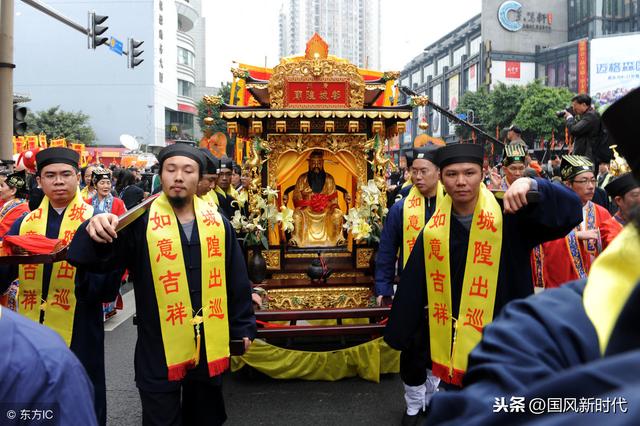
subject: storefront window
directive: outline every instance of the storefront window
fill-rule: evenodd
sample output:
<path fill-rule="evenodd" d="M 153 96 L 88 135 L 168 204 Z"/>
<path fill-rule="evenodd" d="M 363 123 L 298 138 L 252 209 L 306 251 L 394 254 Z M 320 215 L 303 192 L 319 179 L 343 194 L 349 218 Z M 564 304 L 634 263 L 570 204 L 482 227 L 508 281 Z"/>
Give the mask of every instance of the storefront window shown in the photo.
<path fill-rule="evenodd" d="M 566 62 L 561 62 L 557 64 L 557 86 L 560 87 L 566 87 L 567 85 L 567 66 Z"/>
<path fill-rule="evenodd" d="M 577 92 L 577 54 L 571 54 L 568 58 L 568 87 L 572 92 Z"/>
<path fill-rule="evenodd" d="M 556 73 L 555 64 L 547 64 L 546 69 L 546 77 L 547 85 L 553 87 L 557 86 L 556 85 Z"/>

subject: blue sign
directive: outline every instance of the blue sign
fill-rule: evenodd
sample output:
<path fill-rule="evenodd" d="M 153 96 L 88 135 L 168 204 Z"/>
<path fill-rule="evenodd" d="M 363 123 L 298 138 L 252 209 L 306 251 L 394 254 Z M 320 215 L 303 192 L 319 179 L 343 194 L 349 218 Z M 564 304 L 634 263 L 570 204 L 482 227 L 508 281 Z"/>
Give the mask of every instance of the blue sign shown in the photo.
<path fill-rule="evenodd" d="M 510 0 L 502 3 L 498 10 L 498 20 L 503 28 L 509 31 L 514 32 L 519 31 L 523 26 L 520 22 L 514 21 L 509 18 L 509 12 L 517 12 L 523 7 L 518 1 Z"/>
<path fill-rule="evenodd" d="M 123 55 L 123 43 L 115 38 L 111 37 L 109 44 L 110 50 L 120 55 Z"/>
<path fill-rule="evenodd" d="M 467 120 L 467 114 L 465 113 L 459 113 L 455 115 L 457 116 L 457 117 L 462 120 Z"/>

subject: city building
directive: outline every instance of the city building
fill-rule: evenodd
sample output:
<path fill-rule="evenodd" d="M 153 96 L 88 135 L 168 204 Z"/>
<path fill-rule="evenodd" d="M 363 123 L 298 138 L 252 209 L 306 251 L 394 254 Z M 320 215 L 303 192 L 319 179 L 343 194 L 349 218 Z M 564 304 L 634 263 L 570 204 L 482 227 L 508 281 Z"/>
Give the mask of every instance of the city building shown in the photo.
<path fill-rule="evenodd" d="M 280 57 L 290 56 L 303 53 L 306 41 L 310 39 L 313 34 L 317 33 L 329 44 L 332 54 L 347 59 L 361 68 L 372 69 L 378 69 L 380 65 L 380 31 L 381 25 L 380 0 L 285 0 L 281 8 L 279 16 L 279 49 Z"/>
<path fill-rule="evenodd" d="M 118 144 L 120 134 L 129 134 L 135 137 L 141 145 L 162 146 L 176 139 L 195 138 L 199 130 L 195 124 L 196 104 L 200 95 L 213 89 L 205 87 L 205 22 L 201 14 L 201 0 L 158 0 L 147 2 L 125 2 L 72 0 L 51 5 L 59 12 L 78 23 L 86 24 L 88 10 L 110 17 L 104 24 L 109 27 L 104 35 L 121 41 L 126 52 L 128 38 L 144 41 L 140 58 L 145 61 L 133 69 L 128 69 L 126 55 L 120 55 L 104 45 L 92 50 L 87 48 L 87 37 L 22 2 L 17 2 L 14 35 L 14 54 L 16 66 L 14 73 L 14 87 L 16 92 L 28 94 L 32 100 L 27 106 L 32 112 L 58 105 L 65 111 L 82 111 L 91 117 L 90 123 L 96 134 L 98 144 Z M 53 139 L 60 135 L 47 135 Z"/>
<path fill-rule="evenodd" d="M 525 85 L 537 79 L 550 86 L 564 86 L 577 93 L 589 93 L 603 106 L 631 88 L 640 85 L 640 35 L 632 33 L 640 31 L 640 0 L 482 0 L 482 12 L 427 47 L 406 65 L 401 73 L 401 84 L 420 94 L 429 96 L 432 101 L 452 111 L 456 109 L 461 96 L 468 90 L 474 91 L 483 85 L 492 88 L 499 82 L 509 85 Z M 432 110 L 420 108 L 415 110 L 413 119 L 402 138 L 403 147 L 408 148 L 416 136 L 424 131 L 417 126 L 423 120 L 429 124 L 427 134 L 450 141 L 457 140 L 452 126 L 444 117 Z"/>

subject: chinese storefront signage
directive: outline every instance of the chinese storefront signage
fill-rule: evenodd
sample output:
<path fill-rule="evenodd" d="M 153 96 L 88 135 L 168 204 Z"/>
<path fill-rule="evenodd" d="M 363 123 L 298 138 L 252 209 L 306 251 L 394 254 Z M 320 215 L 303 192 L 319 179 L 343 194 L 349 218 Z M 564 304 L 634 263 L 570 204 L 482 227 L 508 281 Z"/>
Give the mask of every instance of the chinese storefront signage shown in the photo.
<path fill-rule="evenodd" d="M 549 12 L 547 13 L 528 11 L 523 11 L 521 2 L 510 0 L 502 3 L 498 10 L 498 20 L 502 27 L 508 31 L 515 32 L 522 30 L 546 32 L 551 32 L 551 27 L 553 20 L 553 14 Z"/>

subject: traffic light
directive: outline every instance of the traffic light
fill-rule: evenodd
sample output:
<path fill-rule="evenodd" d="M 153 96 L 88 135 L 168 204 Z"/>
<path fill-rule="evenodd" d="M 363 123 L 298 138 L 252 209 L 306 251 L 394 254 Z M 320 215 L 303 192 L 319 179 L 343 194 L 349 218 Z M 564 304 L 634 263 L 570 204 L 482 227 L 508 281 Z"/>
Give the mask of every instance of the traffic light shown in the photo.
<path fill-rule="evenodd" d="M 95 15 L 95 12 L 89 12 L 89 47 L 93 49 L 103 44 L 107 43 L 109 37 L 99 37 L 108 30 L 108 26 L 101 26 L 108 18 L 108 16 Z"/>
<path fill-rule="evenodd" d="M 27 107 L 20 107 L 17 105 L 13 105 L 13 136 L 22 136 L 26 133 L 27 125 L 25 121 L 26 116 L 27 112 Z"/>
<path fill-rule="evenodd" d="M 145 60 L 137 58 L 145 51 L 137 49 L 144 43 L 144 41 L 140 41 L 133 39 L 128 39 L 128 53 L 127 51 L 128 58 L 128 67 L 132 69 L 141 64 Z"/>

